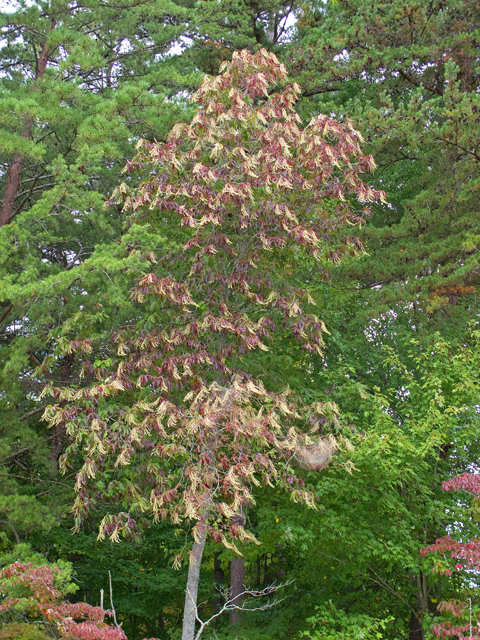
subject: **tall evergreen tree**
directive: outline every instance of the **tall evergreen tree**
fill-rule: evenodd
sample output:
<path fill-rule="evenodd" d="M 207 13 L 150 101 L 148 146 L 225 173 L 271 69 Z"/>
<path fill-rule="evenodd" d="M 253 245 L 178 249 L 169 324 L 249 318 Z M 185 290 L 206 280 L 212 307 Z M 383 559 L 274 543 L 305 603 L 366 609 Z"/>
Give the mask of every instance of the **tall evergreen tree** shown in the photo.
<path fill-rule="evenodd" d="M 185 10 L 167 2 L 114 6 L 97 3 L 21 2 L 15 12 L 2 14 L 2 34 L 0 94 L 0 155 L 1 171 L 0 202 L 0 378 L 2 386 L 0 432 L 3 467 L 1 509 L 8 530 L 22 536 L 36 526 L 51 526 L 60 512 L 52 503 L 47 508 L 35 496 L 43 493 L 48 501 L 60 488 L 43 484 L 54 479 L 55 463 L 62 449 L 62 433 L 45 434 L 44 428 L 37 428 L 41 406 L 38 395 L 47 378 L 65 380 L 74 378 L 75 358 L 68 356 L 57 361 L 49 374 L 30 375 L 53 351 L 49 332 L 83 305 L 93 310 L 103 302 L 114 326 L 129 305 L 110 278 L 117 267 L 78 270 L 99 246 L 114 242 L 121 236 L 122 216 L 103 210 L 103 202 L 129 152 L 129 138 L 162 136 L 184 111 L 177 93 L 193 86 L 196 77 L 178 73 L 175 58 L 166 55 L 184 29 Z"/>
<path fill-rule="evenodd" d="M 373 180 L 387 192 L 388 205 L 373 206 L 373 216 L 361 234 L 367 251 L 362 257 L 342 264 L 332 274 L 333 290 L 325 290 L 326 323 L 332 333 L 326 353 L 330 376 L 326 387 L 335 395 L 340 385 L 342 367 L 350 380 L 373 392 L 375 388 L 388 398 L 394 393 L 396 408 L 390 407 L 398 434 L 398 455 L 409 419 L 403 413 L 409 402 L 406 381 L 400 373 L 402 366 L 408 367 L 416 386 L 425 378 L 425 367 L 412 356 L 410 340 L 416 340 L 419 352 L 442 361 L 431 334 L 439 330 L 448 341 L 463 348 L 469 339 L 468 322 L 477 314 L 478 256 L 476 249 L 478 234 L 479 135 L 478 120 L 479 105 L 478 4 L 467 0 L 443 2 L 349 2 L 338 1 L 305 4 L 298 23 L 298 40 L 290 46 L 288 62 L 304 93 L 301 113 L 332 112 L 341 118 L 352 114 L 379 166 Z M 383 558 L 395 563 L 394 575 L 379 559 L 370 565 L 377 574 L 378 587 L 409 595 L 410 638 L 421 638 L 437 598 L 427 599 L 421 593 L 434 592 L 436 579 L 420 567 L 417 555 L 415 571 L 409 570 L 405 560 L 409 543 L 413 559 L 422 545 L 421 539 L 402 537 L 406 555 L 399 562 L 397 538 L 391 530 Z M 472 438 L 471 451 L 474 460 L 477 446 L 468 421 L 458 426 L 439 447 L 425 478 L 432 487 L 437 469 L 455 473 L 462 437 Z M 423 533 L 432 544 L 447 519 L 443 502 L 424 498 L 437 519 L 437 527 L 430 527 L 428 513 L 416 514 L 423 522 Z M 414 511 L 410 497 L 398 488 L 404 509 Z M 371 419 L 360 419 L 366 438 L 374 431 Z M 412 475 L 423 476 L 422 464 L 413 460 Z M 426 441 L 436 432 L 423 419 Z M 447 365 L 441 387 L 445 390 L 451 383 Z M 338 404 L 347 413 L 350 400 L 346 394 Z M 377 490 L 372 482 L 371 491 L 365 491 L 364 500 L 373 498 Z M 358 604 L 363 614 L 361 601 L 350 591 L 347 597 Z M 385 352 L 395 354 L 384 366 Z M 365 563 L 362 575 L 372 575 Z M 443 429 L 448 432 L 446 417 L 442 419 Z M 360 400 L 353 414 L 360 410 Z"/>
<path fill-rule="evenodd" d="M 478 283 L 479 256 L 476 246 L 479 235 L 478 189 L 480 184 L 479 89 L 480 83 L 478 22 L 480 18 L 478 3 L 473 0 L 454 0 L 433 2 L 372 0 L 368 2 L 340 0 L 306 5 L 299 23 L 299 40 L 292 49 L 290 63 L 308 99 L 304 108 L 349 113 L 365 134 L 379 166 L 376 179 L 388 193 L 390 205 L 379 209 L 364 234 L 370 254 L 349 267 L 346 277 L 358 287 L 377 291 L 377 297 L 389 304 L 399 301 L 419 304 L 432 310 L 450 304 L 473 292 Z"/>

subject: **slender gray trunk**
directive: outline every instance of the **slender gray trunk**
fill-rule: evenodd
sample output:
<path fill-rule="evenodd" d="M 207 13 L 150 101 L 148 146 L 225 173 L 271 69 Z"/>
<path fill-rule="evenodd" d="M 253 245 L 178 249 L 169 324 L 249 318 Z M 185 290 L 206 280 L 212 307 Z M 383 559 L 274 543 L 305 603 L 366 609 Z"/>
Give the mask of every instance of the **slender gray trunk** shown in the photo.
<path fill-rule="evenodd" d="M 203 555 L 207 534 L 207 530 L 205 526 L 198 540 L 194 542 L 193 548 L 190 557 L 184 613 L 183 620 L 182 640 L 194 640 L 195 636 L 195 629 L 197 609 L 197 598 L 200 574 L 201 563 Z"/>
<path fill-rule="evenodd" d="M 212 493 L 205 496 L 203 511 L 198 525 L 197 538 L 194 543 L 190 557 L 183 621 L 182 640 L 195 640 L 195 630 L 197 615 L 197 599 L 201 565 L 208 529 L 206 523 L 208 519 L 210 506 L 212 499 Z M 213 430 L 211 436 L 207 442 L 204 451 L 209 454 L 211 460 L 210 467 L 212 474 L 214 474 L 215 466 L 215 446 L 216 430 Z M 224 389 L 218 397 L 221 405 L 225 408 L 229 408 L 229 389 Z"/>

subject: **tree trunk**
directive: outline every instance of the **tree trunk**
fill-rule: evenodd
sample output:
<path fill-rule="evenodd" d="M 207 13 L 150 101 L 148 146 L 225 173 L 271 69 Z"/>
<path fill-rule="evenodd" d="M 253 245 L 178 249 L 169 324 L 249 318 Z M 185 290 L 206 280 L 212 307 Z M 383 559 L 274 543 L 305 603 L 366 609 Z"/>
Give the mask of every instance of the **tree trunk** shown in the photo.
<path fill-rule="evenodd" d="M 423 629 L 420 621 L 413 611 L 411 612 L 410 627 L 409 636 L 409 640 L 423 640 Z"/>
<path fill-rule="evenodd" d="M 50 454 L 50 458 L 53 462 L 58 463 L 59 458 L 62 452 L 63 446 L 63 441 L 65 434 L 65 430 L 62 424 L 56 424 L 53 428 L 53 434 L 51 444 Z"/>
<path fill-rule="evenodd" d="M 182 640 L 194 640 L 195 634 L 195 627 L 197 611 L 197 598 L 201 564 L 207 535 L 206 527 L 201 533 L 197 541 L 194 542 L 193 548 L 190 557 L 183 621 Z"/>
<path fill-rule="evenodd" d="M 221 595 L 218 591 L 218 587 L 223 587 L 225 583 L 225 577 L 224 572 L 221 565 L 220 557 L 220 553 L 214 553 L 214 575 L 213 573 L 214 586 L 213 607 L 212 607 L 214 615 L 218 613 L 221 608 L 223 603 Z"/>
<path fill-rule="evenodd" d="M 412 610 L 410 624 L 409 640 L 423 640 L 424 637 L 422 623 L 424 617 L 428 612 L 428 591 L 425 574 L 423 572 L 419 572 L 419 574 L 410 573 L 409 577 L 411 585 L 417 587 L 416 596 L 418 610 L 415 614 Z"/>
<path fill-rule="evenodd" d="M 245 590 L 244 581 L 245 583 L 245 565 L 243 557 L 235 557 L 230 563 L 231 578 L 230 579 L 230 597 L 235 605 L 240 606 L 244 597 L 239 595 Z M 240 620 L 240 611 L 236 610 L 232 610 L 230 613 L 230 624 L 237 624 Z M 234 524 L 244 527 L 245 525 L 245 518 L 242 514 L 234 519 Z"/>
<path fill-rule="evenodd" d="M 15 154 L 12 162 L 8 169 L 4 193 L 0 210 L 0 226 L 3 226 L 9 223 L 12 217 L 13 209 L 18 192 L 20 181 L 20 175 L 24 165 L 24 157 L 18 154 Z M 26 136 L 24 131 L 28 131 L 27 126 L 22 133 L 22 137 L 29 137 L 29 131 Z"/>
<path fill-rule="evenodd" d="M 244 597 L 239 595 L 245 590 L 244 584 L 245 572 L 245 567 L 244 558 L 240 557 L 236 557 L 230 561 L 231 578 L 230 582 L 231 596 L 232 600 L 237 606 L 241 606 Z M 230 624 L 237 624 L 240 620 L 240 610 L 232 610 L 230 613 Z"/>
<path fill-rule="evenodd" d="M 13 160 L 9 168 L 7 173 L 4 192 L 0 208 L 0 227 L 9 223 L 13 217 L 14 207 L 21 181 L 20 177 L 25 163 L 25 157 L 15 152 Z M 37 64 L 34 81 L 43 77 L 45 73 L 47 65 L 49 52 L 47 46 L 47 39 L 45 39 Z M 25 139 L 29 139 L 32 133 L 33 127 L 33 120 L 29 117 L 26 121 L 21 135 Z M 55 22 L 52 22 L 52 29 L 55 29 Z"/>

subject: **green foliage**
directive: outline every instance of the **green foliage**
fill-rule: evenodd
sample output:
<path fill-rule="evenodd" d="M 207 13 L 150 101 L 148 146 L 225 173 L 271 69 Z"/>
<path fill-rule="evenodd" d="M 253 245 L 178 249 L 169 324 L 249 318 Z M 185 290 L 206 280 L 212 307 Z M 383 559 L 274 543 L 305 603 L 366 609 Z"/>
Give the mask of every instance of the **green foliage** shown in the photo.
<path fill-rule="evenodd" d="M 6 212 L 6 192 L 16 167 L 19 172 L 19 183 L 12 207 L 0 230 L 0 383 L 4 392 L 0 397 L 0 433 L 2 469 L 0 476 L 0 518 L 8 523 L 1 530 L 23 537 L 36 528 L 46 531 L 59 524 L 69 500 L 69 486 L 57 477 L 57 459 L 61 451 L 63 433 L 50 434 L 38 423 L 43 408 L 38 396 L 47 379 L 74 380 L 78 374 L 73 357 L 55 358 L 55 328 L 72 317 L 83 307 L 90 315 L 89 329 L 94 330 L 101 310 L 114 327 L 132 314 L 127 294 L 116 274 L 139 259 L 134 257 L 135 245 L 143 242 L 145 232 L 137 239 L 128 234 L 125 241 L 134 243 L 129 249 L 118 244 L 122 235 L 122 216 L 103 210 L 103 204 L 129 154 L 131 138 L 163 136 L 173 122 L 189 115 L 177 93 L 194 87 L 198 77 L 189 67 L 177 72 L 176 59 L 164 55 L 181 32 L 181 17 L 186 11 L 168 2 L 157 2 L 146 7 L 126 5 L 120 10 L 95 3 L 81 7 L 61 3 L 20 4 L 15 12 L 2 14 L 2 31 L 0 101 L 2 116 L 0 123 L 2 211 Z M 96 259 L 91 267 L 84 266 L 97 247 Z M 47 365 L 34 373 L 43 361 Z"/>
<path fill-rule="evenodd" d="M 341 638 L 347 640 L 381 640 L 384 636 L 386 628 L 393 619 L 393 617 L 389 617 L 382 620 L 376 619 L 364 614 L 356 614 L 350 615 L 344 611 L 337 609 L 333 603 L 330 601 L 322 607 L 317 607 L 315 615 L 306 620 L 312 630 L 304 632 L 300 636 L 313 640 L 335 640 Z"/>
<path fill-rule="evenodd" d="M 36 626 L 31 624 L 15 622 L 4 625 L 0 629 L 0 639 L 5 640 L 49 640 L 51 636 Z"/>
<path fill-rule="evenodd" d="M 397 1 L 339 2 L 305 4 L 299 31 L 300 39 L 292 51 L 292 64 L 311 102 L 304 108 L 326 110 L 349 115 L 366 135 L 379 167 L 375 178 L 388 193 L 389 207 L 378 208 L 364 235 L 370 254 L 344 270 L 346 281 L 371 291 L 369 303 L 390 305 L 397 301 L 413 301 L 432 312 L 471 293 L 477 282 L 478 255 L 473 246 L 477 237 L 479 168 L 477 111 L 479 107 L 478 29 L 478 4 L 469 0 L 451 0 L 447 3 L 426 3 Z"/>
<path fill-rule="evenodd" d="M 228 3 L 156 0 L 149 4 L 19 3 L 16 11 L 2 14 L 0 98 L 0 197 L 4 197 L 9 170 L 19 157 L 22 167 L 11 221 L 0 229 L 0 561 L 3 567 L 17 560 L 40 564 L 60 558 L 73 563 L 78 591 L 68 597 L 97 604 L 111 569 L 117 614 L 131 639 L 177 636 L 185 574 L 170 572 L 170 563 L 182 549 L 185 532 L 163 524 L 137 532 L 140 537 L 119 547 L 95 542 L 94 532 L 107 507 L 103 502 L 76 538 L 70 532 L 74 475 L 82 461 L 73 458 L 71 475 L 61 478 L 56 461 L 66 446 L 62 429 L 48 430 L 40 420 L 45 402 L 38 396 L 46 383 L 56 386 L 88 384 L 111 369 L 118 356 L 108 345 L 107 335 L 135 324 L 150 333 L 165 319 L 165 307 L 151 300 L 139 304 L 128 297 L 134 283 L 152 271 L 171 276 L 170 256 L 178 254 L 189 232 L 185 227 L 173 236 L 170 221 L 132 219 L 120 206 L 103 209 L 138 139 L 165 141 L 172 124 L 189 121 L 194 113 L 186 98 L 197 89 L 204 71 L 214 76 L 236 48 L 275 50 L 302 91 L 296 110 L 305 121 L 324 112 L 344 123 L 350 116 L 379 165 L 370 182 L 387 193 L 388 205 L 373 203 L 371 218 L 358 231 L 367 253 L 344 257 L 338 267 L 294 252 L 269 252 L 262 263 L 276 287 L 309 288 L 326 328 L 322 358 L 308 354 L 280 322 L 267 351 L 252 350 L 234 360 L 274 392 L 288 384 L 301 402 L 334 401 L 340 409 L 339 424 L 323 427 L 348 436 L 356 449 L 338 454 L 320 476 L 291 467 L 317 497 L 319 512 L 305 511 L 268 487 L 255 488 L 246 523 L 262 545 L 237 544 L 244 555 L 247 584 L 262 587 L 274 580 L 295 579 L 284 591 L 288 598 L 273 610 L 247 614 L 234 626 L 221 617 L 210 635 L 222 638 L 297 638 L 312 618 L 311 634 L 368 632 L 379 621 L 395 617 L 380 634 L 419 640 L 418 625 L 447 620 L 437 607 L 440 600 L 463 599 L 470 593 L 458 573 L 442 578 L 431 572 L 433 560 L 417 553 L 454 526 L 460 540 L 476 535 L 476 507 L 457 495 L 441 493 L 441 481 L 462 473 L 478 461 L 476 370 L 478 366 L 476 339 L 468 324 L 477 317 L 478 257 L 478 6 L 474 0 L 427 2 L 391 0 L 304 2 L 300 7 L 271 1 Z M 211 612 L 220 602 L 212 578 L 228 585 L 232 552 L 207 545 L 200 599 Z M 68 354 L 71 342 L 92 340 L 92 378 L 79 378 L 85 354 Z M 107 497 L 117 505 L 128 496 L 128 468 Z M 31 632 L 32 624 L 0 631 L 18 637 Z M 317 605 L 331 621 L 327 628 L 313 612 Z M 219 263 L 219 255 L 204 258 L 207 270 Z M 124 177 L 129 190 L 137 187 L 136 174 Z M 294 15 L 298 19 L 287 34 L 282 28 Z M 199 313 L 205 313 L 206 301 L 198 295 Z M 332 203 L 324 202 L 324 214 L 333 215 Z M 48 59 L 44 70 L 40 58 L 43 50 Z"/>
<path fill-rule="evenodd" d="M 110 608 L 109 582 L 109 571 L 111 571 L 113 599 L 119 622 L 129 638 L 170 638 L 177 625 L 183 611 L 186 570 L 182 568 L 176 571 L 172 569 L 173 559 L 182 549 L 185 544 L 185 532 L 166 523 L 162 523 L 141 530 L 141 541 L 123 541 L 121 545 L 115 545 L 107 541 L 97 541 L 98 531 L 85 528 L 74 537 L 69 529 L 58 529 L 52 533 L 50 539 L 42 541 L 45 548 L 51 550 L 60 558 L 71 558 L 75 573 L 75 579 L 78 590 L 72 599 L 80 601 L 87 601 L 96 606 L 100 605 L 100 591 L 104 589 L 104 608 Z M 203 600 L 210 595 L 208 586 L 202 594 Z"/>

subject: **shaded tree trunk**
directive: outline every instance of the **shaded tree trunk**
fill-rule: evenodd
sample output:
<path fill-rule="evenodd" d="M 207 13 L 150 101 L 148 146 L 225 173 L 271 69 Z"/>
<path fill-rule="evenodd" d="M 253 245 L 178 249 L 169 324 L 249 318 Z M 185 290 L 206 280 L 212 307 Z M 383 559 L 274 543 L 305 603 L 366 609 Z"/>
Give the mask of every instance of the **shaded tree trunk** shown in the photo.
<path fill-rule="evenodd" d="M 241 606 L 244 597 L 239 595 L 245 590 L 245 565 L 243 557 L 236 557 L 230 561 L 230 570 L 231 574 L 230 581 L 230 596 L 232 600 L 237 606 Z M 230 624 L 237 624 L 240 620 L 240 611 L 236 610 L 232 610 L 230 613 Z M 245 525 L 245 516 L 240 516 L 234 519 L 234 524 L 244 527 Z"/>
<path fill-rule="evenodd" d="M 50 455 L 50 459 L 55 462 L 57 462 L 62 452 L 63 446 L 63 441 L 65 434 L 65 430 L 62 424 L 58 424 L 53 427 L 53 431 L 54 431 L 51 443 Z"/>
<path fill-rule="evenodd" d="M 416 597 L 418 609 L 417 613 L 411 612 L 409 638 L 409 640 L 423 640 L 424 636 L 423 632 L 422 621 L 428 612 L 428 591 L 426 577 L 423 572 L 419 572 L 419 574 L 410 574 L 409 577 L 411 584 L 417 587 Z"/>
<path fill-rule="evenodd" d="M 245 567 L 244 558 L 233 558 L 230 564 L 231 576 L 230 586 L 231 590 L 231 597 L 233 601 L 237 606 L 241 606 L 244 597 L 240 595 L 244 590 Z M 230 620 L 231 624 L 237 624 L 240 620 L 240 611 L 236 610 L 232 610 L 230 613 Z"/>
<path fill-rule="evenodd" d="M 213 614 L 218 613 L 222 605 L 222 599 L 220 595 L 216 590 L 217 585 L 225 585 L 225 575 L 221 565 L 220 557 L 220 553 L 214 553 L 214 571 L 213 575 L 215 592 L 213 599 Z"/>
<path fill-rule="evenodd" d="M 409 640 L 423 640 L 423 630 L 422 625 L 419 619 L 416 614 L 412 610 L 411 614 L 410 623 Z"/>
<path fill-rule="evenodd" d="M 0 227 L 9 223 L 13 216 L 15 202 L 17 197 L 21 180 L 21 173 L 24 167 L 25 159 L 21 154 L 15 152 L 13 160 L 9 167 L 6 178 L 5 188 L 0 208 Z M 43 77 L 45 73 L 47 65 L 49 53 L 47 46 L 47 41 L 45 40 L 38 58 L 35 75 L 35 81 Z M 21 135 L 25 139 L 29 139 L 32 133 L 33 127 L 33 119 L 27 118 Z M 54 29 L 56 23 L 52 22 L 52 29 Z"/>

